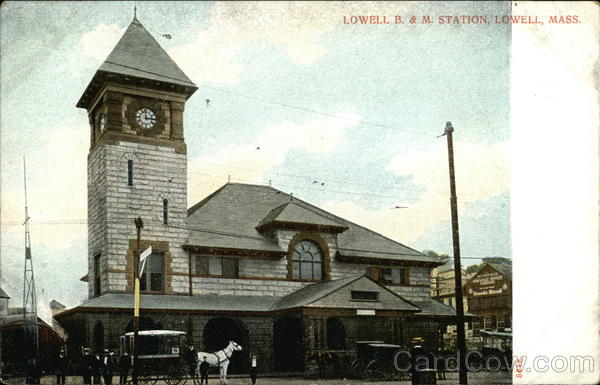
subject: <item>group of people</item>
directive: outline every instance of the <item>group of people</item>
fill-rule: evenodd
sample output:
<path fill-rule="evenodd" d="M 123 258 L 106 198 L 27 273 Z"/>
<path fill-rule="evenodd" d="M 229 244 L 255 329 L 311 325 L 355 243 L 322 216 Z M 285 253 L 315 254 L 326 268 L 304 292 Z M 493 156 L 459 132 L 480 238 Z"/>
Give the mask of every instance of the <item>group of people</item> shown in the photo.
<path fill-rule="evenodd" d="M 125 352 L 122 356 L 118 357 L 113 353 L 105 349 L 103 354 L 92 354 L 89 348 L 85 348 L 83 357 L 80 363 L 79 370 L 85 384 L 101 384 L 101 377 L 106 385 L 112 385 L 113 377 L 115 374 L 119 374 L 119 384 L 125 384 L 131 367 L 131 360 L 129 355 Z M 60 384 L 64 384 L 64 382 L 58 382 Z M 57 381 L 58 381 L 58 371 L 57 373 Z"/>

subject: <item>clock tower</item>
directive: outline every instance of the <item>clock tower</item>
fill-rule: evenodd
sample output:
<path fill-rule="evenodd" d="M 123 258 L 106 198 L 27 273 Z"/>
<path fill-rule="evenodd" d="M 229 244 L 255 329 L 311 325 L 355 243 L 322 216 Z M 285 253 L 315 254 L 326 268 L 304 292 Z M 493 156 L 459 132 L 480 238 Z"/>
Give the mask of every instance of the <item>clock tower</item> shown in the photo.
<path fill-rule="evenodd" d="M 183 113 L 186 100 L 197 90 L 196 86 L 182 71 L 135 17 L 109 56 L 96 72 L 76 106 L 87 110 L 90 128 L 90 147 L 88 159 L 88 293 L 90 298 L 108 293 L 133 292 L 133 262 L 137 244 L 134 218 L 140 216 L 144 223 L 140 245 L 142 251 L 152 245 L 152 252 L 141 274 L 141 291 L 153 294 L 188 294 L 188 255 L 182 248 L 188 234 L 185 226 L 187 214 L 187 161 L 183 125 Z"/>

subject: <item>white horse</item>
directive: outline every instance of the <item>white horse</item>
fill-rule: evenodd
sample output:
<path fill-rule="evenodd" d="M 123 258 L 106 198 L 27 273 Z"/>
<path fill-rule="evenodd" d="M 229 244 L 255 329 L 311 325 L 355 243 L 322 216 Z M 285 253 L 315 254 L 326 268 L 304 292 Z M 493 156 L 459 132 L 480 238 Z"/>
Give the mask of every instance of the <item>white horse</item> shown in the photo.
<path fill-rule="evenodd" d="M 227 369 L 232 355 L 234 351 L 241 351 L 242 347 L 234 341 L 229 341 L 228 346 L 223 349 L 213 353 L 205 352 L 198 352 L 198 365 L 196 368 L 196 372 L 199 377 L 199 364 L 203 361 L 204 357 L 207 357 L 207 361 L 211 367 L 219 366 L 220 384 L 227 384 L 226 375 L 227 377 Z"/>

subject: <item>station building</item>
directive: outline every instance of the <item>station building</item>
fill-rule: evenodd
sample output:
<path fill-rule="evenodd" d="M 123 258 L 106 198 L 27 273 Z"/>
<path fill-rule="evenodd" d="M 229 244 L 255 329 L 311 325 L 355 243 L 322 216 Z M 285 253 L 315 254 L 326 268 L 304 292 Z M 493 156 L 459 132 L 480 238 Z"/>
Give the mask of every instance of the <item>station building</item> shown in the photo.
<path fill-rule="evenodd" d="M 88 158 L 88 269 L 88 299 L 79 305 L 55 315 L 68 334 L 68 348 L 74 355 L 85 345 L 95 350 L 118 349 L 119 337 L 132 329 L 134 256 L 137 249 L 153 248 L 141 277 L 141 329 L 174 329 L 186 332 L 187 343 L 205 351 L 219 350 L 231 339 L 245 347 L 233 356 L 230 371 L 246 371 L 250 355 L 257 354 L 261 371 L 303 371 L 308 353 L 352 350 L 357 340 L 376 340 L 403 345 L 418 336 L 431 351 L 443 345 L 443 329 L 454 320 L 456 310 L 431 298 L 431 269 L 443 264 L 436 259 L 269 186 L 229 183 L 189 208 L 187 200 L 187 153 L 183 123 L 184 106 L 197 88 L 135 17 L 119 42 L 95 74 L 76 105 L 89 113 L 90 147 Z M 133 219 L 140 216 L 144 223 L 139 246 Z"/>

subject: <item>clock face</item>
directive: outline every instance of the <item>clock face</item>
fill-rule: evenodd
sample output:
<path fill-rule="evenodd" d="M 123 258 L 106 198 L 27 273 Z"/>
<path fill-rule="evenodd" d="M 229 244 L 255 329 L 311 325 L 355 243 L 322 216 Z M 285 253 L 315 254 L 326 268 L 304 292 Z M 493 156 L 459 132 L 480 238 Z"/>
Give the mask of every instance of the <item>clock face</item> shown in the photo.
<path fill-rule="evenodd" d="M 154 112 L 148 108 L 145 107 L 140 109 L 136 112 L 136 121 L 139 126 L 146 129 L 151 128 L 155 125 L 156 120 L 156 116 Z"/>
<path fill-rule="evenodd" d="M 99 127 L 101 132 L 105 130 L 106 122 L 106 117 L 104 113 L 100 113 L 99 118 Z"/>

